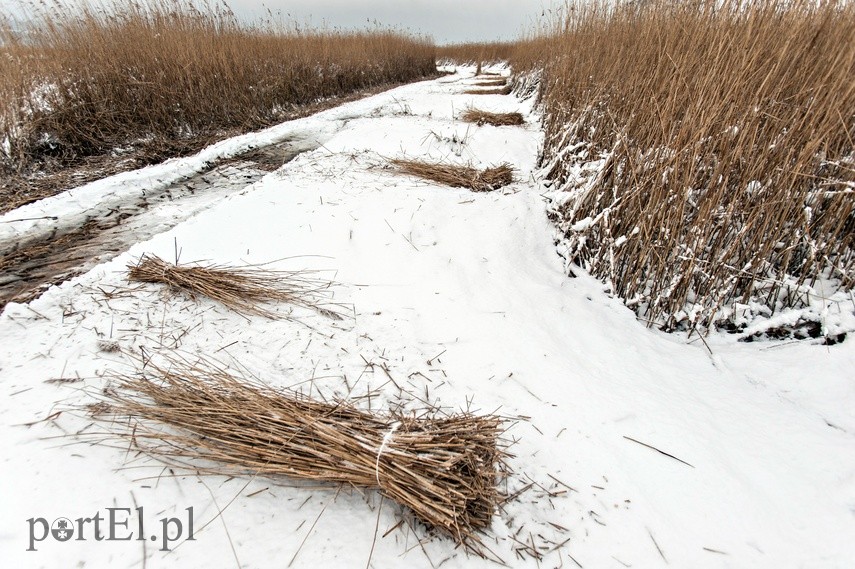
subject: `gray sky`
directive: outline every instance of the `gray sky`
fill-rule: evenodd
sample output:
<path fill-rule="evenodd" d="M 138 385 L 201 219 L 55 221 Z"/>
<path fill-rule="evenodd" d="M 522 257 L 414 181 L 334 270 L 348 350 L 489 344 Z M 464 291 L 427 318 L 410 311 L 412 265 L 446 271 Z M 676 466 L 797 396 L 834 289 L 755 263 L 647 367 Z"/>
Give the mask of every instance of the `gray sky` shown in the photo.
<path fill-rule="evenodd" d="M 374 21 L 387 26 L 397 26 L 431 35 L 438 44 L 453 42 L 507 40 L 515 39 L 523 30 L 530 29 L 538 20 L 544 11 L 562 2 L 555 0 L 228 0 L 229 4 L 238 15 L 249 19 L 264 16 L 266 7 L 272 11 L 290 15 L 296 21 L 317 26 L 325 23 L 331 27 L 362 27 Z"/>
<path fill-rule="evenodd" d="M 431 35 L 437 44 L 505 40 L 516 39 L 525 31 L 533 28 L 544 13 L 555 7 L 563 5 L 563 0 L 225 0 L 238 16 L 249 22 L 268 17 L 268 11 L 285 19 L 314 27 L 364 28 L 375 23 L 388 27 L 396 27 L 413 32 Z M 33 4 L 25 0 L 0 0 L 0 11 L 25 19 Z M 130 0 L 89 0 L 91 4 L 123 4 Z M 87 0 L 58 0 L 62 4 L 73 5 Z M 208 0 L 215 4 L 218 0 Z"/>
<path fill-rule="evenodd" d="M 360 28 L 376 21 L 385 26 L 395 26 L 431 35 L 438 44 L 475 41 L 511 40 L 517 38 L 523 31 L 531 28 L 539 19 L 541 14 L 552 6 L 562 4 L 557 0 L 227 0 L 232 9 L 240 16 L 248 19 L 259 18 L 267 14 L 266 8 L 275 13 L 281 13 L 300 23 L 307 23 L 317 26 L 325 24 L 331 27 Z"/>

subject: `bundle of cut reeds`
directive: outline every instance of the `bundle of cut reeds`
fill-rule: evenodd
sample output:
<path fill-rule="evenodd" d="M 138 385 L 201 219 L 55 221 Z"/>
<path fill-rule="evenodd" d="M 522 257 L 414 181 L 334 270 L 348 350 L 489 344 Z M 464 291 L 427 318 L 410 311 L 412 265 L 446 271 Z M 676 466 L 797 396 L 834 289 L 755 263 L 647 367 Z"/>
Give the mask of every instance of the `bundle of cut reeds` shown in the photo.
<path fill-rule="evenodd" d="M 489 527 L 493 515 L 503 497 L 498 488 L 504 474 L 505 452 L 498 446 L 504 420 L 494 415 L 481 416 L 465 413 L 442 416 L 430 409 L 422 416 L 398 413 L 372 414 L 346 402 L 320 402 L 295 392 L 281 391 L 236 376 L 220 366 L 204 360 L 196 364 L 170 359 L 165 366 L 147 361 L 143 372 L 118 376 L 119 386 L 105 390 L 108 400 L 94 406 L 93 414 L 111 416 L 111 425 L 131 425 L 123 435 L 144 452 L 154 456 L 183 463 L 205 472 L 234 475 L 236 471 L 274 477 L 283 476 L 380 490 L 383 495 L 412 510 L 418 519 L 478 553 L 478 532 Z"/>
<path fill-rule="evenodd" d="M 495 126 L 516 126 L 525 124 L 523 116 L 519 112 L 501 113 L 492 112 L 474 108 L 468 108 L 460 116 L 461 120 L 478 124 L 479 125 L 489 124 Z"/>
<path fill-rule="evenodd" d="M 513 169 L 510 164 L 504 163 L 495 167 L 479 170 L 471 167 L 403 159 L 395 159 L 390 162 L 401 172 L 413 175 L 453 187 L 465 187 L 477 192 L 492 191 L 507 185 L 513 182 Z"/>
<path fill-rule="evenodd" d="M 478 89 L 473 89 L 465 90 L 463 94 L 482 95 L 490 95 L 494 94 L 499 95 L 509 95 L 513 90 L 510 85 L 507 85 L 503 87 L 488 88 Z"/>
<path fill-rule="evenodd" d="M 337 320 L 341 318 L 336 312 L 321 305 L 328 295 L 330 282 L 312 278 L 310 271 L 274 271 L 255 265 L 236 267 L 211 264 L 205 265 L 182 266 L 169 263 L 154 255 L 143 255 L 137 263 L 128 265 L 128 277 L 131 281 L 166 284 L 171 289 L 184 291 L 193 298 L 199 295 L 213 299 L 238 312 L 272 317 L 276 315 L 266 304 L 274 302 L 282 302 L 314 309 Z"/>

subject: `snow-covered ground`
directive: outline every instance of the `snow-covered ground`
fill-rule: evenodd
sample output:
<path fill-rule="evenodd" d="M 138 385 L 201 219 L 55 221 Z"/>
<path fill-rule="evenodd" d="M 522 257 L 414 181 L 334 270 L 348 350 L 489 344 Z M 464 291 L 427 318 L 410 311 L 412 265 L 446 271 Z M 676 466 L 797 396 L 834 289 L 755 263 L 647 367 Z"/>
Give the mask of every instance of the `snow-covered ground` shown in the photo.
<path fill-rule="evenodd" d="M 534 169 L 541 137 L 531 103 L 508 96 L 466 96 L 472 69 L 459 74 L 407 86 L 334 109 L 335 122 L 315 118 L 280 127 L 279 134 L 318 127 L 320 145 L 249 187 L 26 305 L 9 304 L 0 318 L 0 504 L 0 558 L 4 567 L 367 567 L 450 567 L 493 566 L 492 562 L 470 557 L 448 540 L 417 535 L 405 525 L 382 536 L 399 521 L 397 508 L 373 494 L 257 478 L 228 479 L 173 472 L 128 450 L 69 435 L 99 428 L 73 408 L 94 401 L 107 372 L 127 370 L 132 355 L 166 348 L 211 356 L 275 385 L 289 386 L 312 380 L 310 389 L 327 393 L 379 391 L 372 406 L 398 398 L 398 388 L 448 407 L 530 417 L 511 426 L 515 489 L 533 485 L 496 517 L 488 546 L 510 566 L 535 567 L 535 559 L 516 555 L 517 541 L 545 544 L 543 567 L 853 567 L 855 555 L 855 343 L 827 347 L 804 343 L 740 342 L 723 335 L 693 342 L 649 330 L 594 278 L 565 276 Z M 156 285 L 128 291 L 122 268 L 146 252 L 173 259 L 177 243 L 182 261 L 271 263 L 271 268 L 324 270 L 336 280 L 336 301 L 353 310 L 342 322 L 296 308 L 288 319 L 245 318 L 209 301 L 166 296 Z M 157 533 L 163 517 L 185 519 L 192 507 L 195 538 L 165 553 L 152 541 L 96 541 L 88 525 L 83 540 L 59 541 L 49 536 L 29 550 L 31 525 L 36 538 L 57 518 L 108 517 L 108 508 L 132 508 L 129 530 L 118 528 L 118 536 L 137 529 L 136 507 L 143 507 L 146 535 Z M 517 184 L 483 195 L 431 184 L 389 171 L 386 159 L 402 155 L 484 165 L 508 161 L 517 168 Z M 476 127 L 453 118 L 472 103 L 496 111 L 520 111 L 529 119 L 526 127 Z M 62 195 L 30 209 L 75 215 L 72 198 Z M 85 208 L 97 203 L 106 181 L 85 193 Z M 124 352 L 104 352 L 102 340 L 116 341 Z"/>

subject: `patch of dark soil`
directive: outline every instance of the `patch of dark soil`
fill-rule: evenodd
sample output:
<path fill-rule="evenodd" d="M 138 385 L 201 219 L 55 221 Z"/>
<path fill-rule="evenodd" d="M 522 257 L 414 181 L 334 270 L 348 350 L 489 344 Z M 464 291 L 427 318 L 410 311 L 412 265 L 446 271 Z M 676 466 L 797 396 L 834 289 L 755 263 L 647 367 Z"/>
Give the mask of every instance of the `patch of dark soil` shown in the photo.
<path fill-rule="evenodd" d="M 844 333 L 829 335 L 823 335 L 822 330 L 822 326 L 818 321 L 800 321 L 794 325 L 790 326 L 783 326 L 771 327 L 762 331 L 744 337 L 739 339 L 740 342 L 753 342 L 759 340 L 821 340 L 819 343 L 823 345 L 834 345 L 843 342 L 846 338 L 848 334 Z"/>

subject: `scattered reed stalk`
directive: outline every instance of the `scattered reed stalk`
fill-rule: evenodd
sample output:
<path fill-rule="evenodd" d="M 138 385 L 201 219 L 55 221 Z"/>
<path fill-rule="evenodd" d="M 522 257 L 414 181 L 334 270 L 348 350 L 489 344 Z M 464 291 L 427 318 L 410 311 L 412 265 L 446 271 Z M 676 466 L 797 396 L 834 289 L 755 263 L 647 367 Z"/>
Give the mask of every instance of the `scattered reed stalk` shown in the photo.
<path fill-rule="evenodd" d="M 395 159 L 390 162 L 401 172 L 453 187 L 464 187 L 477 192 L 484 192 L 496 190 L 513 182 L 513 169 L 507 162 L 498 166 L 480 170 L 470 167 L 403 159 Z"/>
<path fill-rule="evenodd" d="M 460 119 L 467 122 L 471 122 L 480 125 L 489 124 L 495 126 L 516 126 L 526 124 L 523 117 L 519 112 L 503 113 L 496 113 L 473 108 L 469 108 L 460 115 Z"/>
<path fill-rule="evenodd" d="M 513 61 L 516 71 L 542 72 L 541 89 L 546 134 L 543 166 L 554 187 L 572 193 L 553 214 L 567 238 L 570 259 L 609 283 L 647 321 L 668 330 L 704 327 L 809 304 L 805 291 L 823 281 L 815 295 L 826 298 L 855 286 L 855 65 L 855 2 L 759 0 L 753 2 L 660 0 L 622 4 L 593 0 L 575 3 L 555 25 L 518 46 Z M 598 165 L 592 177 L 579 178 L 580 165 Z"/>
<path fill-rule="evenodd" d="M 473 89 L 465 90 L 463 94 L 482 95 L 509 95 L 512 91 L 512 85 L 506 85 L 505 87 L 492 89 Z"/>
<path fill-rule="evenodd" d="M 208 361 L 196 364 L 170 359 L 162 366 L 148 360 L 141 373 L 115 376 L 121 384 L 105 391 L 106 401 L 90 406 L 94 416 L 111 416 L 110 426 L 129 425 L 129 430 L 118 433 L 145 453 L 209 473 L 231 475 L 240 472 L 273 477 L 281 476 L 379 490 L 383 495 L 410 509 L 418 519 L 478 553 L 479 531 L 486 530 L 503 498 L 497 487 L 506 472 L 504 461 L 507 455 L 497 446 L 504 427 L 502 418 L 461 413 L 443 416 L 433 409 L 417 414 L 367 412 L 345 401 L 332 403 L 316 401 L 296 392 L 280 391 L 235 376 L 225 369 Z"/>
<path fill-rule="evenodd" d="M 151 255 L 143 255 L 137 263 L 128 265 L 128 277 L 130 281 L 165 284 L 172 290 L 182 291 L 191 297 L 204 296 L 218 302 L 239 313 L 275 317 L 277 313 L 265 305 L 269 303 L 286 303 L 316 310 L 326 316 L 341 320 L 340 314 L 321 305 L 327 297 L 331 282 L 310 278 L 310 271 L 275 271 L 256 266 L 234 267 L 210 264 L 206 266 L 178 266 Z"/>
<path fill-rule="evenodd" d="M 0 7 L 0 144 L 0 173 L 59 168 L 92 156 L 140 146 L 151 147 L 153 154 L 166 155 L 197 140 L 210 140 L 231 129 L 249 130 L 284 120 L 295 107 L 383 84 L 409 81 L 436 73 L 434 48 L 431 40 L 377 28 L 362 32 L 317 31 L 270 21 L 248 24 L 241 22 L 225 3 L 208 3 L 203 0 L 153 0 L 92 4 L 82 1 L 68 8 L 31 5 L 30 19 L 14 27 Z"/>

